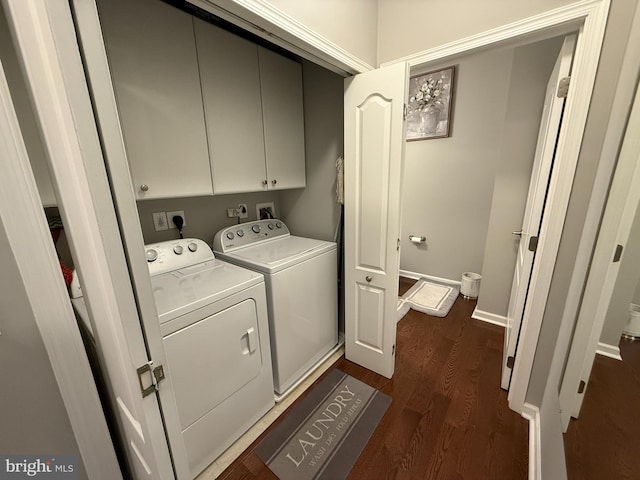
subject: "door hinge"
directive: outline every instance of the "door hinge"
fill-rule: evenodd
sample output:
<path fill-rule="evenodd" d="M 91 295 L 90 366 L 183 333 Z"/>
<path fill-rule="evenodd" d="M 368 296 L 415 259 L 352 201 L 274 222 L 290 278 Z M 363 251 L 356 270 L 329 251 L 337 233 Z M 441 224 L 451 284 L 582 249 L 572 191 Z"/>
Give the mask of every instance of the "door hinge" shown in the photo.
<path fill-rule="evenodd" d="M 396 347 L 395 343 L 392 347 L 392 356 L 395 355 L 395 349 Z"/>
<path fill-rule="evenodd" d="M 582 394 L 584 392 L 586 385 L 585 381 L 583 380 L 581 380 L 579 384 L 578 390 L 578 394 Z"/>
<path fill-rule="evenodd" d="M 404 103 L 403 110 L 403 120 L 406 121 L 407 117 L 407 112 L 408 108 L 406 103 Z"/>
<path fill-rule="evenodd" d="M 558 98 L 565 98 L 567 97 L 570 84 L 570 81 L 571 77 L 567 76 L 568 77 L 563 77 L 559 82 L 558 84 L 557 95 Z"/>
<path fill-rule="evenodd" d="M 532 236 L 529 241 L 528 250 L 532 252 L 536 252 L 538 244 L 538 237 L 536 236 Z"/>
<path fill-rule="evenodd" d="M 623 246 L 618 244 L 616 247 L 616 248 L 613 259 L 613 263 L 616 263 L 620 261 L 622 254 L 623 250 Z"/>
<path fill-rule="evenodd" d="M 161 364 L 154 367 L 153 361 L 149 361 L 149 362 L 137 368 L 137 372 L 141 391 L 143 398 L 158 391 L 158 385 L 165 377 L 163 366 Z"/>
<path fill-rule="evenodd" d="M 513 356 L 508 356 L 506 364 L 507 368 L 512 369 L 514 369 L 513 368 L 515 361 L 515 357 Z"/>
<path fill-rule="evenodd" d="M 397 241 L 397 248 L 396 248 L 398 252 L 400 249 L 400 238 L 398 238 Z"/>

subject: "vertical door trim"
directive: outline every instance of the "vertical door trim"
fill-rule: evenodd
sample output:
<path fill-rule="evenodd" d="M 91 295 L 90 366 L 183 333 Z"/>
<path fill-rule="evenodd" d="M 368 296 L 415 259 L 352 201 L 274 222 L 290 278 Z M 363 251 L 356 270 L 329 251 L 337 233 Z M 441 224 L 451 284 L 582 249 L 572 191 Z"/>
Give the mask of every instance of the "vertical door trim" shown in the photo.
<path fill-rule="evenodd" d="M 4 153 L 0 162 L 0 178 L 4 179 L 0 193 L 0 220 L 4 225 L 12 250 L 1 254 L 14 256 L 22 277 L 10 280 L 24 283 L 32 310 L 52 367 L 86 471 L 90 479 L 121 479 L 122 477 L 93 378 L 66 288 L 63 283 L 59 265 L 31 168 L 11 99 L 3 68 L 0 64 L 0 144 Z"/>

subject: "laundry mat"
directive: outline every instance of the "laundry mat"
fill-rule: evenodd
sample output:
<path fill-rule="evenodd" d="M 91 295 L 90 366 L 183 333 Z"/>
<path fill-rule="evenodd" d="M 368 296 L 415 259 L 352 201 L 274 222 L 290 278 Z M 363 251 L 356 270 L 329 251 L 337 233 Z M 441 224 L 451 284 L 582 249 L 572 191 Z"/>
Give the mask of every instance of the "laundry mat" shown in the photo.
<path fill-rule="evenodd" d="M 345 479 L 391 402 L 390 397 L 335 368 L 288 413 L 284 420 L 275 427 L 258 446 L 255 451 L 259 458 L 282 480 L 302 480 L 315 479 L 338 480 Z"/>
<path fill-rule="evenodd" d="M 402 302 L 398 306 L 398 316 L 403 315 L 408 311 L 407 306 L 415 310 L 437 317 L 445 317 L 448 313 L 459 294 L 459 287 L 420 279 L 401 297 Z"/>

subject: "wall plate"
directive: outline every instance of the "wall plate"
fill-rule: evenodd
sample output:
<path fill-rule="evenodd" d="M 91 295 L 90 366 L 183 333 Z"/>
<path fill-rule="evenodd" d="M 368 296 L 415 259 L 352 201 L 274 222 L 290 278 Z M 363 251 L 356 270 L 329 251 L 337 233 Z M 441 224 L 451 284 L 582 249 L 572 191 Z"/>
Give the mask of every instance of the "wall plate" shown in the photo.
<path fill-rule="evenodd" d="M 256 204 L 256 217 L 258 220 L 272 218 L 277 218 L 275 209 L 274 202 L 266 202 L 264 203 L 260 203 Z"/>

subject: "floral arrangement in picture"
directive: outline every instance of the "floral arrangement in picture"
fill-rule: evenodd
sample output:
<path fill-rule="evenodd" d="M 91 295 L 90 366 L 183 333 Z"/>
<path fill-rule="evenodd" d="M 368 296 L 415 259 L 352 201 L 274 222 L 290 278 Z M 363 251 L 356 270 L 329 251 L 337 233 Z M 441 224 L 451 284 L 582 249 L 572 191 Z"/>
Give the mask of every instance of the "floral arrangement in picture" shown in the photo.
<path fill-rule="evenodd" d="M 454 66 L 410 78 L 410 89 L 408 103 L 407 128 L 407 140 L 415 140 L 445 137 L 449 136 L 450 126 L 450 110 L 452 95 Z"/>

